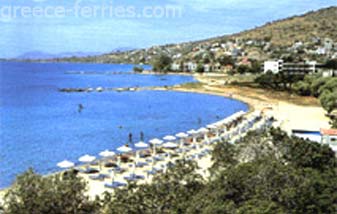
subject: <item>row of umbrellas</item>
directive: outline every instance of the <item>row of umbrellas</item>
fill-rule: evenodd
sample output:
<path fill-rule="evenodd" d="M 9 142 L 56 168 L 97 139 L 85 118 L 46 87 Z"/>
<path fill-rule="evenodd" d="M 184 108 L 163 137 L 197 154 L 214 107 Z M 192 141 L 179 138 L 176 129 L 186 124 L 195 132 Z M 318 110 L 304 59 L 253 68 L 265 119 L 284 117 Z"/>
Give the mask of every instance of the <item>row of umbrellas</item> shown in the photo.
<path fill-rule="evenodd" d="M 164 137 L 163 140 L 155 138 L 149 141 L 153 146 L 154 154 L 156 150 L 156 146 L 160 146 L 164 148 L 170 149 L 174 149 L 178 147 L 178 145 L 171 141 L 175 141 L 180 138 L 180 143 L 183 144 L 185 138 L 192 136 L 193 138 L 193 143 L 197 142 L 196 141 L 196 135 L 201 134 L 205 134 L 205 139 L 207 133 L 211 130 L 218 130 L 220 126 L 232 121 L 237 118 L 244 115 L 246 113 L 242 111 L 231 116 L 231 117 L 213 124 L 208 125 L 207 128 L 201 128 L 197 130 L 192 129 L 186 133 L 180 132 L 174 136 L 170 135 Z M 84 155 L 78 159 L 80 162 L 88 164 L 96 160 L 96 156 Z M 58 167 L 63 168 L 71 168 L 75 166 L 75 163 L 65 160 L 57 164 Z M 105 150 L 98 154 L 102 157 L 105 158 L 113 157 L 117 154 L 114 151 Z M 125 145 L 118 148 L 117 151 L 121 153 L 127 153 L 132 151 L 133 149 Z M 149 148 L 149 145 L 144 142 L 135 143 L 135 147 L 139 149 L 144 149 Z M 165 143 L 164 141 L 169 141 Z M 137 157 L 139 156 L 137 152 Z"/>

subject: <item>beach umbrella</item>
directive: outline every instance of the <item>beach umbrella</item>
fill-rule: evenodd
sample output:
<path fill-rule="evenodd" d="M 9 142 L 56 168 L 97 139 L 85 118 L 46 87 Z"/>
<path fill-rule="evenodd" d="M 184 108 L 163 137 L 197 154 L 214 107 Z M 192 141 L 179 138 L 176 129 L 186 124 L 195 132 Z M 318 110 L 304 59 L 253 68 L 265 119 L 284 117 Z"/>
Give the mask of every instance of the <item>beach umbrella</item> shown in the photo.
<path fill-rule="evenodd" d="M 156 153 L 156 145 L 160 145 L 164 142 L 161 140 L 156 138 L 154 139 L 153 139 L 149 141 L 153 146 L 153 155 L 157 154 Z"/>
<path fill-rule="evenodd" d="M 216 125 L 212 124 L 206 126 L 208 127 L 206 128 L 211 129 L 217 129 L 218 127 Z"/>
<path fill-rule="evenodd" d="M 187 138 L 189 135 L 185 133 L 181 132 L 177 134 L 176 133 L 176 137 L 181 138 Z"/>
<path fill-rule="evenodd" d="M 192 135 L 193 139 L 193 143 L 196 143 L 196 135 L 199 133 L 195 130 L 193 129 L 187 132 L 187 133 L 191 135 Z"/>
<path fill-rule="evenodd" d="M 214 124 L 211 124 L 207 126 L 207 128 L 215 131 L 216 133 L 216 137 L 219 137 L 219 130 L 218 126 Z"/>
<path fill-rule="evenodd" d="M 100 152 L 99 155 L 104 158 L 106 158 L 113 157 L 115 154 L 115 152 L 107 150 Z M 101 160 L 99 165 L 101 170 L 102 167 L 101 162 Z"/>
<path fill-rule="evenodd" d="M 81 156 L 78 160 L 83 163 L 86 164 L 88 164 L 92 162 L 96 159 L 96 157 L 88 155 L 83 155 L 85 156 Z M 86 168 L 88 169 L 88 165 Z"/>
<path fill-rule="evenodd" d="M 115 155 L 115 152 L 107 150 L 104 151 L 101 151 L 103 152 L 99 153 L 100 156 L 105 158 L 112 157 Z"/>
<path fill-rule="evenodd" d="M 161 140 L 156 138 L 149 141 L 149 142 L 154 145 L 160 145 L 164 142 Z"/>
<path fill-rule="evenodd" d="M 180 146 L 182 147 L 184 144 L 184 139 L 188 137 L 189 135 L 185 133 L 181 132 L 177 134 L 176 133 L 176 137 L 180 138 Z"/>
<path fill-rule="evenodd" d="M 178 147 L 178 145 L 172 142 L 168 142 L 164 144 L 161 146 L 168 149 L 174 149 Z"/>
<path fill-rule="evenodd" d="M 176 137 L 175 136 L 167 135 L 169 136 L 165 136 L 163 139 L 166 141 L 172 141 L 176 140 Z"/>
<path fill-rule="evenodd" d="M 141 141 L 141 142 L 136 143 L 135 146 L 136 148 L 145 149 L 143 148 L 148 148 L 149 146 L 149 145 Z"/>
<path fill-rule="evenodd" d="M 85 163 L 89 163 L 93 162 L 96 158 L 96 157 L 88 155 L 83 155 L 85 156 L 81 156 L 78 160 L 81 162 Z"/>
<path fill-rule="evenodd" d="M 66 160 L 63 161 L 58 163 L 57 166 L 60 168 L 66 169 L 74 167 L 76 165 L 74 163 Z"/>
<path fill-rule="evenodd" d="M 196 131 L 199 133 L 207 133 L 210 131 L 206 128 L 201 128 Z"/>
<path fill-rule="evenodd" d="M 140 149 L 144 149 L 149 147 L 149 145 L 141 141 L 141 142 L 136 143 L 135 146 L 135 147 Z M 139 151 L 136 152 L 136 158 L 138 163 L 139 157 Z"/>
<path fill-rule="evenodd" d="M 209 142 L 208 135 L 207 135 L 209 131 L 207 128 L 200 128 L 198 131 L 197 129 L 198 133 L 203 134 L 204 134 L 204 140 L 207 142 Z"/>
<path fill-rule="evenodd" d="M 132 151 L 132 148 L 129 147 L 125 145 L 123 146 L 122 146 L 118 148 L 117 149 L 118 152 L 123 153 L 127 153 Z M 120 166 L 121 162 L 121 156 L 119 156 L 118 161 L 118 166 Z"/>
<path fill-rule="evenodd" d="M 123 146 L 122 146 L 118 148 L 117 149 L 118 152 L 123 153 L 127 153 L 132 151 L 132 148 L 129 147 L 125 145 Z"/>

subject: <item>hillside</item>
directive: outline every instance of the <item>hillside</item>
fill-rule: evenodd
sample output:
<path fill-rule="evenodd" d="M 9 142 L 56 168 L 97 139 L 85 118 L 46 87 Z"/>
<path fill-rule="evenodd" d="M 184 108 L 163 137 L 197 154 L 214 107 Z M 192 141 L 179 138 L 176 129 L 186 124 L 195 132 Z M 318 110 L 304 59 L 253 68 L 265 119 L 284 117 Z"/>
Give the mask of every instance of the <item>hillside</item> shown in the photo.
<path fill-rule="evenodd" d="M 234 35 L 230 38 L 249 39 L 254 39 L 261 40 L 266 38 L 270 39 L 271 43 L 275 45 L 286 46 L 292 45 L 295 41 L 309 42 L 313 38 L 325 38 L 327 37 L 333 39 L 335 42 L 337 39 L 337 7 L 329 7 L 331 8 L 322 9 L 318 11 L 314 12 L 310 12 L 304 15 L 300 16 L 296 16 L 282 20 L 269 23 L 261 27 L 251 30 L 245 31 Z"/>
<path fill-rule="evenodd" d="M 216 62 L 217 58 L 227 55 L 239 60 L 244 56 L 256 60 L 260 61 L 272 58 L 289 57 L 288 55 L 294 54 L 302 60 L 305 59 L 323 61 L 329 58 L 337 56 L 337 7 L 330 7 L 306 14 L 268 23 L 263 26 L 231 35 L 213 38 L 207 40 L 177 44 L 173 44 L 161 46 L 157 46 L 146 49 L 134 50 L 123 52 L 114 52 L 98 56 L 78 58 L 77 57 L 56 59 L 58 61 L 75 61 L 105 63 L 151 63 L 155 57 L 161 54 L 165 54 L 172 58 L 175 62 L 180 63 L 190 61 L 197 63 L 204 63 L 203 59 L 208 58 L 206 61 Z M 328 45 L 332 47 L 327 47 L 327 43 L 332 43 Z"/>

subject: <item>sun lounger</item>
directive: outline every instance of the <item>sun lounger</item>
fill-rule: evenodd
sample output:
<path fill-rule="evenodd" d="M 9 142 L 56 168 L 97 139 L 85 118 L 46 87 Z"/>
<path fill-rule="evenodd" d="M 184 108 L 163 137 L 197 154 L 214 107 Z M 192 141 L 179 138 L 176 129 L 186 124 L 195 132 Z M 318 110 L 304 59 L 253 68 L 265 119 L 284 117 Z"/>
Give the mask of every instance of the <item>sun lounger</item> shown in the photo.
<path fill-rule="evenodd" d="M 99 170 L 94 168 L 88 168 L 84 169 L 80 169 L 79 172 L 86 174 L 94 174 L 99 172 Z"/>
<path fill-rule="evenodd" d="M 112 182 L 114 183 L 109 184 L 111 183 L 107 183 L 106 182 L 105 187 L 115 189 L 117 188 L 126 186 L 128 184 L 121 182 Z"/>
<path fill-rule="evenodd" d="M 97 180 L 102 181 L 107 178 L 111 178 L 110 175 L 104 174 L 98 174 L 100 175 L 95 175 L 88 177 L 92 180 Z"/>
<path fill-rule="evenodd" d="M 138 162 L 136 165 L 136 167 L 141 168 L 145 166 L 148 166 L 149 164 L 145 162 Z"/>
<path fill-rule="evenodd" d="M 129 176 L 125 176 L 124 179 L 128 181 L 134 181 L 141 180 L 145 179 L 145 176 L 141 175 L 131 174 Z"/>

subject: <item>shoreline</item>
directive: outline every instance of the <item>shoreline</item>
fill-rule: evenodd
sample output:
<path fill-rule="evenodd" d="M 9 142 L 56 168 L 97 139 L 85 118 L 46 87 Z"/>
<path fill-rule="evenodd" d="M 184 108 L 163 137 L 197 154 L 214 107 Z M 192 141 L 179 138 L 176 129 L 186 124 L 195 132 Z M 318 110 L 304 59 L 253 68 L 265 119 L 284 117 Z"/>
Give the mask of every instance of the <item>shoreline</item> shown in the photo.
<path fill-rule="evenodd" d="M 290 134 L 293 129 L 313 130 L 318 131 L 322 128 L 330 128 L 330 121 L 326 114 L 325 110 L 320 105 L 318 99 L 311 97 L 302 97 L 284 92 L 276 92 L 269 90 L 252 88 L 239 86 L 225 85 L 222 81 L 214 82 L 211 79 L 214 75 L 194 75 L 194 77 L 198 82 L 203 84 L 197 88 L 190 88 L 182 86 L 176 86 L 171 89 L 167 89 L 167 90 L 214 95 L 220 96 L 237 100 L 246 103 L 249 107 L 251 111 L 260 110 L 258 111 L 269 110 L 270 114 L 280 122 L 279 126 L 285 131 Z"/>
<path fill-rule="evenodd" d="M 144 89 L 140 88 L 140 90 L 175 91 L 180 92 L 195 93 L 219 96 L 237 100 L 248 105 L 248 110 L 247 115 L 254 111 L 262 111 L 267 110 L 279 122 L 279 126 L 285 131 L 290 134 L 293 129 L 319 130 L 321 128 L 330 128 L 329 119 L 325 116 L 325 112 L 323 108 L 319 106 L 310 104 L 308 105 L 303 105 L 282 99 L 270 98 L 268 93 L 258 93 L 260 90 L 254 91 L 251 89 L 250 93 L 247 93 L 247 88 L 235 86 L 230 86 L 219 84 L 213 84 L 211 85 L 209 80 L 207 80 L 208 76 L 188 74 L 194 77 L 201 85 L 196 88 L 189 88 L 182 85 L 167 87 L 155 87 L 148 89 Z M 4 196 L 10 187 L 0 189 L 0 202 L 2 201 Z M 152 72 L 147 74 L 153 74 Z"/>

